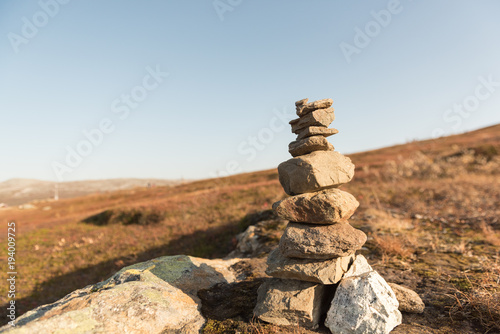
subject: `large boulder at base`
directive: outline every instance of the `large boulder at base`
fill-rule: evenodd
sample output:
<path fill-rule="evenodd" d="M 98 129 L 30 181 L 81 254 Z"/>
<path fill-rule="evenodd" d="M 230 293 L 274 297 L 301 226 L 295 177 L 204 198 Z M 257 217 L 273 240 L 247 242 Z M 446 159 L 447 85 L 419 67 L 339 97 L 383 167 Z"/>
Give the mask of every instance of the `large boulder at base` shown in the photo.
<path fill-rule="evenodd" d="M 324 285 L 295 280 L 270 279 L 261 285 L 258 291 L 258 295 L 257 304 L 254 310 L 254 315 L 261 320 L 272 324 L 284 326 L 294 325 L 309 328 L 314 328 L 318 327 L 321 315 L 324 307 L 323 302 L 326 289 Z"/>
<path fill-rule="evenodd" d="M 236 280 L 235 273 L 231 267 L 240 259 L 224 260 L 209 260 L 180 255 L 181 256 L 167 256 L 140 263 L 124 268 L 107 280 L 73 292 L 55 303 L 42 306 L 28 312 L 16 320 L 15 327 L 5 326 L 0 332 L 12 334 L 87 333 L 198 333 L 206 321 L 200 312 L 200 301 L 197 295 L 199 289 L 207 288 L 218 283 L 230 283 Z"/>
<path fill-rule="evenodd" d="M 356 229 L 346 222 L 343 222 L 331 225 L 314 225 L 290 222 L 280 240 L 279 247 L 282 254 L 287 257 L 298 258 L 323 259 L 328 259 L 346 256 L 353 254 L 356 250 L 360 249 L 367 239 L 366 234 L 360 230 Z"/>
<path fill-rule="evenodd" d="M 408 288 L 399 285 L 394 283 L 388 283 L 394 292 L 399 303 L 399 310 L 404 312 L 413 313 L 423 313 L 424 309 L 425 309 L 425 305 L 419 295 L 414 291 Z"/>
<path fill-rule="evenodd" d="M 364 274 L 343 279 L 338 286 L 336 291 L 326 318 L 325 324 L 333 334 L 360 334 L 364 333 L 383 334 L 387 334 L 402 322 L 402 316 L 398 308 L 399 304 L 393 291 L 381 276 L 375 270 Z"/>
<path fill-rule="evenodd" d="M 349 265 L 353 262 L 354 256 L 352 255 L 327 260 L 290 258 L 283 256 L 279 250 L 275 248 L 269 255 L 267 261 L 268 266 L 266 273 L 271 276 L 284 279 L 293 279 L 323 284 L 327 285 L 339 282 L 343 275 L 348 269 Z"/>
<path fill-rule="evenodd" d="M 354 174 L 354 165 L 350 159 L 335 151 L 315 151 L 315 152 L 290 159 L 282 163 L 278 166 L 279 180 L 285 191 L 289 195 L 296 195 L 311 192 L 319 191 L 324 189 L 337 187 L 350 181 Z"/>
<path fill-rule="evenodd" d="M 331 224 L 346 220 L 351 217 L 360 204 L 350 193 L 334 188 L 312 193 L 307 193 L 289 197 L 273 204 L 273 210 L 281 218 L 292 221 L 299 222 L 317 224 Z"/>

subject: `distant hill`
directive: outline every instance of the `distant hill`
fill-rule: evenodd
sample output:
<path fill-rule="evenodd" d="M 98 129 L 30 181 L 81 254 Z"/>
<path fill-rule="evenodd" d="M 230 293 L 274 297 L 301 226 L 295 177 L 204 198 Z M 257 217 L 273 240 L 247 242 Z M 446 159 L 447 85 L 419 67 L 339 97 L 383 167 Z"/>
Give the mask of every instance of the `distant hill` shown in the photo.
<path fill-rule="evenodd" d="M 393 160 L 400 158 L 409 158 L 414 153 L 419 151 L 433 159 L 456 154 L 458 150 L 471 149 L 476 151 L 476 153 L 488 153 L 482 151 L 491 149 L 500 152 L 500 123 L 465 133 L 432 139 L 411 142 L 364 152 L 349 154 L 348 155 L 356 165 L 356 170 L 362 170 L 365 165 L 371 168 L 375 168 L 383 166 L 386 161 Z"/>
<path fill-rule="evenodd" d="M 130 178 L 64 182 L 59 183 L 55 182 L 30 179 L 16 179 L 18 178 L 0 182 L 0 203 L 4 203 L 10 206 L 22 204 L 38 200 L 45 200 L 54 198 L 56 183 L 58 186 L 59 199 L 78 197 L 94 193 L 101 193 L 140 187 L 155 186 L 172 186 L 184 182 L 179 180 L 149 179 L 138 179 Z"/>

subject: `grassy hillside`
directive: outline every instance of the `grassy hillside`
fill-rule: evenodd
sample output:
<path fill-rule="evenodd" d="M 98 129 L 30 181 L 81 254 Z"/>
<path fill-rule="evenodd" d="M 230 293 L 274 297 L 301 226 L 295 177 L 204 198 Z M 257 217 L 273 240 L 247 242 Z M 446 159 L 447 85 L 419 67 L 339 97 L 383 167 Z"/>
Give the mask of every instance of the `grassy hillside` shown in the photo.
<path fill-rule="evenodd" d="M 360 207 L 351 220 L 353 225 L 362 229 L 370 236 L 363 252 L 378 271 L 390 281 L 407 285 L 421 295 L 428 308 L 423 315 L 405 315 L 405 326 L 419 326 L 437 332 L 483 332 L 491 328 L 500 329 L 500 232 L 499 212 L 500 194 L 500 125 L 460 135 L 408 144 L 350 155 L 357 168 L 354 180 L 343 187 L 359 199 Z M 39 305 L 54 301 L 71 291 L 106 278 L 125 265 L 168 254 L 185 254 L 203 257 L 222 257 L 231 251 L 235 244 L 235 235 L 267 214 L 273 202 L 285 197 L 275 169 L 225 178 L 200 181 L 169 187 L 139 188 L 62 200 L 48 204 L 50 209 L 43 210 L 43 202 L 37 209 L 27 210 L 12 208 L 0 210 L 0 220 L 5 224 L 13 220 L 17 222 L 18 304 L 21 313 Z M 0 305 L 6 302 L 6 285 L 1 284 Z M 0 237 L 0 242 L 6 243 L 4 232 Z M 6 264 L 6 256 L 2 253 L 2 261 Z"/>

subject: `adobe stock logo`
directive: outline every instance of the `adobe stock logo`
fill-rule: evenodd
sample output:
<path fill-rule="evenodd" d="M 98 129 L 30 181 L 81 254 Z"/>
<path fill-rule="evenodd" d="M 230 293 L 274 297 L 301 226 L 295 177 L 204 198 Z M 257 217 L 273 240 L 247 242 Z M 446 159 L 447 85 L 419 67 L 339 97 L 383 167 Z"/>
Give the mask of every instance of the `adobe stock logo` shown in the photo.
<path fill-rule="evenodd" d="M 9 32 L 7 36 L 13 49 L 16 54 L 19 53 L 21 45 L 26 44 L 31 40 L 37 36 L 41 28 L 45 27 L 49 23 L 50 19 L 55 17 L 60 12 L 60 5 L 64 5 L 70 2 L 70 0 L 40 0 L 38 3 L 41 9 L 32 15 L 31 20 L 26 17 L 21 17 L 22 24 L 20 34 Z"/>
<path fill-rule="evenodd" d="M 219 17 L 220 21 L 224 21 L 224 16 L 226 12 L 231 12 L 244 1 L 242 0 L 213 0 L 212 4 L 216 12 Z"/>
<path fill-rule="evenodd" d="M 363 30 L 357 26 L 354 29 L 355 34 L 353 40 L 353 44 L 342 41 L 339 46 L 348 64 L 352 62 L 352 56 L 355 54 L 360 54 L 362 50 L 366 48 L 371 42 L 375 38 L 381 33 L 382 29 L 387 27 L 392 21 L 393 16 L 402 12 L 403 8 L 399 0 L 390 0 L 387 4 L 387 8 L 377 12 L 373 10 L 369 13 L 374 18 L 366 23 Z"/>

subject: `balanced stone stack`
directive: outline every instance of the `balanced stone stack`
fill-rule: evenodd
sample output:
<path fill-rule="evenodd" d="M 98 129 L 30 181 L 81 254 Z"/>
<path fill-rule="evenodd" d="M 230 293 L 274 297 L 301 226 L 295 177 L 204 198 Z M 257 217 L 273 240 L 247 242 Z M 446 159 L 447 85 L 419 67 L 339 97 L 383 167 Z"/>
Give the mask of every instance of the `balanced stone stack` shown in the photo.
<path fill-rule="evenodd" d="M 308 328 L 316 328 L 327 312 L 333 299 L 335 288 L 356 258 L 355 252 L 360 249 L 367 239 L 365 233 L 351 226 L 348 221 L 359 205 L 358 201 L 350 194 L 337 188 L 351 180 L 354 174 L 354 166 L 350 159 L 337 152 L 326 138 L 339 132 L 335 129 L 328 128 L 335 118 L 331 98 L 308 103 L 307 99 L 295 102 L 298 118 L 291 121 L 292 132 L 297 134 L 297 140 L 289 143 L 289 151 L 293 158 L 280 164 L 278 168 L 280 182 L 289 197 L 273 204 L 273 209 L 278 216 L 290 221 L 286 228 L 277 248 L 269 254 L 266 273 L 274 278 L 267 281 L 259 288 L 257 305 L 253 313 L 261 320 L 278 325 L 297 325 Z"/>

